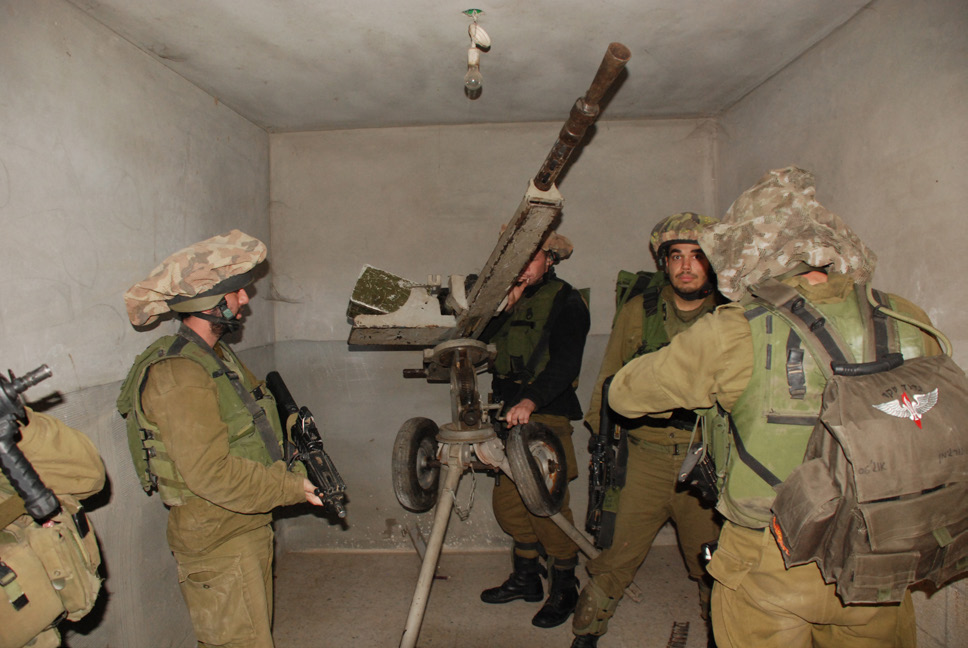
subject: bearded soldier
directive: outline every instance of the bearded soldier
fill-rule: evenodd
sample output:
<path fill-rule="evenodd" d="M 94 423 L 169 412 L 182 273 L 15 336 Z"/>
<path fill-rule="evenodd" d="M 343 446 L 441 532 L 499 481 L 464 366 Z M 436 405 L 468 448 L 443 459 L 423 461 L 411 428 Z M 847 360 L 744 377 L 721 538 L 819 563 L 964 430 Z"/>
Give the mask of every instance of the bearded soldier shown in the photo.
<path fill-rule="evenodd" d="M 712 616 L 716 642 L 720 647 L 797 648 L 813 646 L 866 647 L 915 646 L 916 632 L 910 592 L 906 592 L 899 604 L 845 605 L 837 595 L 835 584 L 826 583 L 816 562 L 786 568 L 778 541 L 770 531 L 776 483 L 782 483 L 802 461 L 821 403 L 826 379 L 812 352 L 804 353 L 802 341 L 788 321 L 749 297 L 777 289 L 790 296 L 793 311 L 809 308 L 820 312 L 809 328 L 840 336 L 854 358 L 870 358 L 874 345 L 862 320 L 871 310 L 863 289 L 874 269 L 875 256 L 841 220 L 816 201 L 813 175 L 801 169 L 792 167 L 769 172 L 734 202 L 719 225 L 708 228 L 699 238 L 716 271 L 721 292 L 738 303 L 725 305 L 674 339 L 667 348 L 631 361 L 614 377 L 609 396 L 610 407 L 626 417 L 676 409 L 717 407 L 731 415 L 729 425 L 717 427 L 711 445 L 720 487 L 718 508 L 727 519 L 708 570 L 715 580 L 712 598 Z M 936 340 L 908 323 L 890 322 L 905 358 L 936 354 L 939 350 Z M 921 308 L 889 294 L 890 308 L 924 324 L 929 321 Z"/>
<path fill-rule="evenodd" d="M 532 422 L 546 424 L 558 437 L 564 447 L 569 479 L 574 479 L 577 474 L 570 421 L 582 418 L 581 408 L 575 393 L 585 341 L 590 325 L 589 311 L 579 292 L 556 276 L 552 266 L 569 257 L 573 250 L 569 240 L 553 231 L 522 272 L 509 294 L 505 311 L 489 324 L 481 338 L 497 346 L 492 387 L 495 398 L 503 402 L 506 427 Z M 520 599 L 536 603 L 544 598 L 539 569 L 539 549 L 543 548 L 548 558 L 549 598 L 531 622 L 538 627 L 553 627 L 564 623 L 574 610 L 578 597 L 578 582 L 575 575 L 578 547 L 551 519 L 530 514 L 513 483 L 505 478 L 493 490 L 493 509 L 501 528 L 513 538 L 513 572 L 502 585 L 482 591 L 481 598 L 485 603 L 498 604 Z M 561 512 L 569 521 L 573 520 L 566 492 Z"/>
<path fill-rule="evenodd" d="M 130 320 L 134 326 L 148 325 L 164 313 L 174 310 L 182 321 L 175 335 L 161 337 L 136 359 L 122 387 L 117 409 L 127 418 L 129 439 L 136 468 L 148 493 L 156 488 L 169 511 L 167 539 L 178 566 L 178 578 L 200 646 L 271 647 L 273 534 L 270 513 L 276 507 L 306 502 L 321 505 L 308 478 L 287 471 L 280 452 L 281 428 L 273 396 L 220 338 L 241 328 L 242 309 L 250 302 L 246 288 L 253 280 L 253 270 L 266 259 L 266 246 L 260 241 L 235 229 L 175 252 L 124 294 Z"/>
<path fill-rule="evenodd" d="M 628 445 L 617 454 L 626 458 L 625 482 L 620 494 L 611 546 L 585 565 L 592 579 L 583 588 L 573 622 L 574 648 L 596 646 L 627 587 L 647 555 L 658 531 L 670 519 L 674 521 L 690 577 L 699 583 L 702 615 L 707 617 L 710 587 L 699 559 L 702 544 L 715 541 L 720 531 L 711 506 L 703 506 L 695 495 L 676 487 L 676 478 L 688 450 L 696 419 L 695 412 L 677 408 L 670 418 L 645 417 L 620 422 L 625 430 L 621 443 Z M 719 302 L 710 265 L 697 241 L 702 230 L 718 220 L 686 211 L 661 220 L 651 232 L 650 246 L 657 267 L 665 276 L 653 280 L 644 292 L 627 300 L 616 317 L 585 421 L 592 431 L 600 429 L 601 391 L 604 381 L 632 359 L 656 351 L 714 309 Z"/>

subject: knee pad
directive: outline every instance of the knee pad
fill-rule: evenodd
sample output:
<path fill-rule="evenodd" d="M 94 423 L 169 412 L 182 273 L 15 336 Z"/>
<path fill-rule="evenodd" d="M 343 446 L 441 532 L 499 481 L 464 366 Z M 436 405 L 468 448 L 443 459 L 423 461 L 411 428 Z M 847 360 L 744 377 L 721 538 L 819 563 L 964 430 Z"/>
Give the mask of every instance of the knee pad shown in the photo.
<path fill-rule="evenodd" d="M 573 630 L 576 635 L 582 635 L 589 634 L 598 636 L 606 632 L 609 619 L 613 616 L 619 602 L 620 598 L 610 597 L 592 580 L 582 589 L 573 619 Z"/>

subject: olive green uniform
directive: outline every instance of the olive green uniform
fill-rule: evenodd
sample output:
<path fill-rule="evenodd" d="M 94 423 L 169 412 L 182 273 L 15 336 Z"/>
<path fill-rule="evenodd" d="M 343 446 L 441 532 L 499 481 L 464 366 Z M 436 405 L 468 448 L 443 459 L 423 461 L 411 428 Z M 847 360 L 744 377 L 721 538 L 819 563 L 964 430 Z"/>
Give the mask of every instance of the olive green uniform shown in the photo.
<path fill-rule="evenodd" d="M 913 646 L 917 640 L 910 594 L 901 605 L 844 606 L 813 563 L 786 569 L 775 541 L 766 529 L 769 519 L 748 511 L 769 510 L 770 499 L 761 497 L 733 501 L 721 495 L 719 507 L 727 519 L 709 570 L 716 580 L 712 600 L 712 615 L 717 644 L 722 648 L 745 646 L 795 648 L 802 646 L 861 647 Z M 764 426 L 766 417 L 757 409 L 770 394 L 762 375 L 770 365 L 743 306 L 732 304 L 722 307 L 678 337 L 665 349 L 631 362 L 617 374 L 611 386 L 609 404 L 625 417 L 665 411 L 678 407 L 701 408 L 719 405 L 739 420 L 758 414 Z M 860 318 L 852 281 L 843 275 L 831 274 L 827 282 L 811 286 L 802 276 L 786 280 L 817 307 L 840 332 L 839 319 Z M 809 434 L 798 434 L 785 443 L 773 443 L 775 454 L 802 457 Z M 783 471 L 771 459 L 768 446 L 761 446 L 754 455 L 783 480 L 797 463 Z M 927 323 L 928 317 L 913 304 L 892 296 L 893 308 Z M 925 355 L 939 352 L 937 344 L 925 335 L 922 342 Z M 861 357 L 855 338 L 847 340 L 856 356 Z M 899 323 L 899 330 L 916 331 L 913 327 Z M 727 467 L 726 482 L 737 475 Z"/>
<path fill-rule="evenodd" d="M 572 627 L 577 634 L 602 634 L 615 606 L 647 555 L 658 531 L 670 518 L 675 522 L 679 543 L 690 577 L 701 583 L 705 573 L 699 559 L 702 544 L 715 541 L 720 531 L 713 508 L 702 505 L 697 497 L 688 491 L 676 488 L 676 479 L 692 435 L 692 430 L 662 424 L 662 419 L 650 418 L 646 423 L 633 427 L 642 421 L 628 421 L 628 457 L 626 467 L 626 480 L 619 499 L 612 545 L 585 565 L 594 583 L 586 586 Z M 620 310 L 613 327 L 585 420 L 593 430 L 598 430 L 601 408 L 601 387 L 605 380 L 634 358 L 657 350 L 715 308 L 716 300 L 711 294 L 692 311 L 682 311 L 675 306 L 673 286 L 667 285 L 662 288 L 653 313 L 646 312 L 643 295 L 632 297 Z M 700 585 L 701 608 L 708 609 L 708 586 Z"/>
<path fill-rule="evenodd" d="M 21 439 L 18 443 L 18 447 L 48 489 L 52 490 L 62 502 L 84 499 L 101 491 L 105 482 L 105 470 L 97 449 L 87 436 L 52 417 L 26 408 L 29 424 L 21 428 Z M 35 523 L 28 515 L 23 515 L 5 530 L 0 530 L 0 561 L 5 553 L 4 545 L 15 542 L 14 524 L 24 529 Z M 54 648 L 61 645 L 60 636 L 55 626 L 44 631 L 32 639 L 31 648 Z M 5 501 L 15 492 L 9 481 L 0 473 L 0 502 Z M 92 531 L 88 536 L 90 542 L 95 542 Z M 0 598 L 5 593 L 0 589 Z"/>
<path fill-rule="evenodd" d="M 175 470 L 166 502 L 170 507 L 167 538 L 178 565 L 178 577 L 200 646 L 271 647 L 273 537 L 270 512 L 276 507 L 304 502 L 303 477 L 287 471 L 283 461 L 270 462 L 266 448 L 239 396 L 215 381 L 226 379 L 188 356 L 190 351 L 199 352 L 199 345 L 190 342 L 184 353 L 158 360 L 146 368 L 145 353 L 133 367 L 129 381 L 146 372 L 140 398 L 143 417 L 154 426 Z M 245 391 L 261 394 L 259 383 L 228 346 L 218 342 L 215 351 L 229 371 L 237 375 Z M 277 437 L 282 433 L 276 412 L 262 396 L 262 408 Z M 174 338 L 166 338 L 152 347 L 166 349 Z"/>

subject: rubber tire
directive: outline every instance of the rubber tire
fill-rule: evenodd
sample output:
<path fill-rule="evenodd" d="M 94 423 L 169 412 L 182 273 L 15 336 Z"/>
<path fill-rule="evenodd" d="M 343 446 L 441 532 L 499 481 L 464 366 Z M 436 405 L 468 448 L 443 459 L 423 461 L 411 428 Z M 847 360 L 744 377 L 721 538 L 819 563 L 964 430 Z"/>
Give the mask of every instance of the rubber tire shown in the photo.
<path fill-rule="evenodd" d="M 559 512 L 563 504 L 568 482 L 567 471 L 567 461 L 562 443 L 549 427 L 540 423 L 531 422 L 512 428 L 506 443 L 506 453 L 512 472 L 514 482 L 525 505 L 532 514 L 541 517 L 548 517 Z"/>
<path fill-rule="evenodd" d="M 430 467 L 427 462 L 437 459 L 438 443 L 436 438 L 439 428 L 433 420 L 416 416 L 406 421 L 398 432 L 394 444 L 392 460 L 392 478 L 395 495 L 402 506 L 408 510 L 418 513 L 426 512 L 435 506 L 438 496 L 440 470 L 439 465 Z"/>

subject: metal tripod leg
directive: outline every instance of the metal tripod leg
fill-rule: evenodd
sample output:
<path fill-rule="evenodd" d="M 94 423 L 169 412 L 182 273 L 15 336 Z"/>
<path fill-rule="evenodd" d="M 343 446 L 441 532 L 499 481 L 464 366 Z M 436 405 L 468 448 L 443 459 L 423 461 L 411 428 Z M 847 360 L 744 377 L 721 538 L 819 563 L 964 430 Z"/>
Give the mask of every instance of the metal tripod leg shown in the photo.
<path fill-rule="evenodd" d="M 420 573 L 413 597 L 404 633 L 399 648 L 414 648 L 419 634 L 428 601 L 429 595 L 454 501 L 453 495 L 456 491 L 464 469 L 460 461 L 460 444 L 448 445 L 447 452 L 448 461 L 441 464 L 441 471 L 445 472 L 442 488 L 435 511 L 434 521 Z"/>

